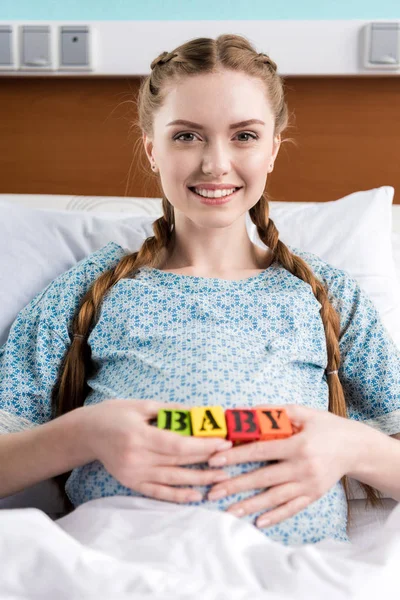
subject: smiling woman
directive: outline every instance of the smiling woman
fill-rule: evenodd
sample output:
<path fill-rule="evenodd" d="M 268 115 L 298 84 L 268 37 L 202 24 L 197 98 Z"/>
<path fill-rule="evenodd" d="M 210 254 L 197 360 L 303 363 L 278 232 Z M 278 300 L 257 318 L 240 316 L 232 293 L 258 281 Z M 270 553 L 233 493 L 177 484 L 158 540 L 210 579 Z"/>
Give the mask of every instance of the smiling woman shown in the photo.
<path fill-rule="evenodd" d="M 222 512 L 238 504 L 248 521 L 255 524 L 268 511 L 275 522 L 262 533 L 287 545 L 313 543 L 329 538 L 347 542 L 348 474 L 358 474 L 371 504 L 379 502 L 378 484 L 385 488 L 385 479 L 365 467 L 392 456 L 399 465 L 398 442 L 362 423 L 378 419 L 390 434 L 399 432 L 400 357 L 372 302 L 349 274 L 308 253 L 283 242 L 269 212 L 266 184 L 277 157 L 289 119 L 283 82 L 272 59 L 259 53 L 242 36 L 222 35 L 216 39 L 196 38 L 154 59 L 151 74 L 142 81 L 138 101 L 138 123 L 143 134 L 143 149 L 161 187 L 163 215 L 153 222 L 153 232 L 134 253 L 115 244 L 107 245 L 55 281 L 18 317 L 0 357 L 0 408 L 9 419 L 26 419 L 39 426 L 33 436 L 23 436 L 26 455 L 30 447 L 48 457 L 73 508 L 94 499 L 115 495 L 151 497 L 172 502 L 188 502 L 200 494 L 199 506 Z M 217 446 L 209 440 L 184 439 L 148 425 L 157 408 L 217 405 L 227 409 L 237 406 L 250 408 L 265 404 L 289 407 L 298 431 L 290 439 L 256 442 L 226 451 L 227 479 L 218 500 L 206 496 L 217 479 L 208 463 Z M 200 189 L 222 186 L 239 189 L 222 199 Z M 246 232 L 247 213 L 255 227 L 264 248 L 254 245 Z M 73 412 L 67 429 L 46 422 Z M 46 451 L 64 432 L 57 456 Z M 366 449 L 371 446 L 375 453 L 372 463 Z"/>

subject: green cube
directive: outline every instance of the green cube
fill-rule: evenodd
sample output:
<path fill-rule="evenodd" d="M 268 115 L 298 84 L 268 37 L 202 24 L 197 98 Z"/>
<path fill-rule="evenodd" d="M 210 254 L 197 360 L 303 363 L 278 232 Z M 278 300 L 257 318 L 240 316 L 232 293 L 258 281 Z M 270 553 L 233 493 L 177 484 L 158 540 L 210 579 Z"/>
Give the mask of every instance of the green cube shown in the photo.
<path fill-rule="evenodd" d="M 169 410 L 162 409 L 158 411 L 157 422 L 157 427 L 173 431 L 182 435 L 190 436 L 192 435 L 190 411 L 184 410 L 175 410 L 177 409 Z"/>

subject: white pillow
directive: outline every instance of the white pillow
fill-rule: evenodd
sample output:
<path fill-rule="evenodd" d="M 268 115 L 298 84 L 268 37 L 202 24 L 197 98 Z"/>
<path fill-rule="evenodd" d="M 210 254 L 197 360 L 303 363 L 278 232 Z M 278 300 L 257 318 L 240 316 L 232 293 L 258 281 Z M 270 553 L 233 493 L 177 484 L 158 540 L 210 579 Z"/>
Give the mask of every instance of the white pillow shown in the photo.
<path fill-rule="evenodd" d="M 395 262 L 397 275 L 399 282 L 400 280 L 400 233 L 396 232 L 392 234 L 392 240 L 393 254 Z"/>
<path fill-rule="evenodd" d="M 59 275 L 96 250 L 113 241 L 128 249 L 139 249 L 145 238 L 153 234 L 151 223 L 156 219 L 152 216 L 126 216 L 122 219 L 112 220 L 86 212 L 54 211 L 35 209 L 0 201 L 0 307 L 0 346 L 5 343 L 11 326 L 18 313 L 37 294 Z"/>
<path fill-rule="evenodd" d="M 152 222 L 162 214 L 161 203 L 158 215 L 137 216 L 124 213 L 95 213 L 80 211 L 61 211 L 31 208 L 0 199 L 0 328 L 0 345 L 5 343 L 9 330 L 19 311 L 54 279 L 86 256 L 113 240 L 131 251 L 138 250 L 146 237 L 153 235 Z M 279 230 L 281 239 L 290 245 L 316 254 L 332 265 L 345 270 L 358 281 L 374 302 L 389 332 L 400 349 L 400 285 L 396 274 L 391 245 L 393 186 L 385 186 L 375 189 L 356 192 L 336 201 L 319 203 L 270 202 L 270 215 Z M 263 246 L 247 213 L 246 223 L 250 238 L 255 243 Z"/>

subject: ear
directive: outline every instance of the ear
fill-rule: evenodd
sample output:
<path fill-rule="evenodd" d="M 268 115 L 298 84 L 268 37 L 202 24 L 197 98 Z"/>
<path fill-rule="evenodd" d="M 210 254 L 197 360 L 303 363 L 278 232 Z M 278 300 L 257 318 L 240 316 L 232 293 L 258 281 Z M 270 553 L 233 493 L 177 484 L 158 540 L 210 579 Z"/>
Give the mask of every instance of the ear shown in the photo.
<path fill-rule="evenodd" d="M 151 139 L 144 133 L 143 134 L 143 142 L 145 151 L 151 165 L 153 156 L 152 158 L 153 143 Z"/>
<path fill-rule="evenodd" d="M 271 157 L 272 161 L 275 162 L 276 157 L 279 151 L 281 143 L 281 135 L 279 134 L 276 136 L 275 137 L 273 143 L 273 151 Z"/>

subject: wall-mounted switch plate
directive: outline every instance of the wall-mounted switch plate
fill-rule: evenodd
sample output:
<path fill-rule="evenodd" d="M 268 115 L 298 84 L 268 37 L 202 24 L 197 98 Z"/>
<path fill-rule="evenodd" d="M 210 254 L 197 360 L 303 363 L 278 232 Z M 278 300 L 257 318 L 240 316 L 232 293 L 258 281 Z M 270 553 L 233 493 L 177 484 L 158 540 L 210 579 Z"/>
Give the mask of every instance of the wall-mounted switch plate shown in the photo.
<path fill-rule="evenodd" d="M 60 47 L 59 70 L 83 70 L 85 71 L 92 70 L 91 57 L 91 34 L 89 26 L 80 26 L 73 25 L 69 26 L 61 26 L 59 31 Z"/>
<path fill-rule="evenodd" d="M 0 25 L 0 70 L 11 70 L 15 69 L 15 54 L 13 44 L 13 30 L 11 26 L 7 25 Z"/>
<path fill-rule="evenodd" d="M 53 70 L 51 55 L 51 31 L 50 26 L 44 25 L 37 25 L 33 26 L 21 26 L 20 31 L 20 70 Z"/>
<path fill-rule="evenodd" d="M 369 69 L 394 70 L 400 69 L 400 22 L 374 22 L 364 26 L 364 33 L 362 59 L 363 67 Z"/>

